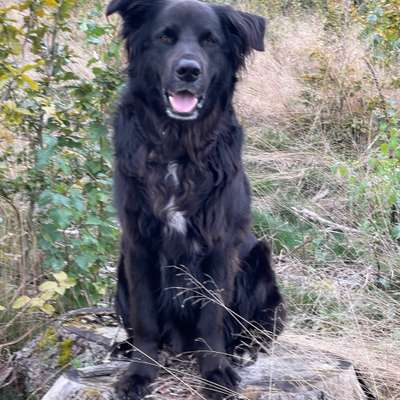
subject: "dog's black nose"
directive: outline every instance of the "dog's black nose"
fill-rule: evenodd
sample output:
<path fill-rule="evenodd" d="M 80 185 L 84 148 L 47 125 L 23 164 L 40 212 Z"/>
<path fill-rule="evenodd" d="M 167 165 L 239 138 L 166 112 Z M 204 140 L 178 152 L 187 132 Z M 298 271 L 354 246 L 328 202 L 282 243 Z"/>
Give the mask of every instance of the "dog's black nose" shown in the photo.
<path fill-rule="evenodd" d="M 176 69 L 176 74 L 179 79 L 186 82 L 192 82 L 197 80 L 201 73 L 201 68 L 200 64 L 196 61 L 191 59 L 183 59 L 178 62 Z"/>

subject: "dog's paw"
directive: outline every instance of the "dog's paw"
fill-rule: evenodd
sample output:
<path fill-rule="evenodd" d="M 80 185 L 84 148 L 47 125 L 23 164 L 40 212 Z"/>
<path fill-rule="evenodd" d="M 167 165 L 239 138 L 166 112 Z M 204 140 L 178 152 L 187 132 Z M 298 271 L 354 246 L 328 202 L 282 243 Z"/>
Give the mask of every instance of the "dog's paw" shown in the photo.
<path fill-rule="evenodd" d="M 115 386 L 116 400 L 141 400 L 150 393 L 149 386 L 153 379 L 136 374 L 132 375 L 133 374 L 126 373 L 118 381 Z"/>
<path fill-rule="evenodd" d="M 240 381 L 240 377 L 230 365 L 227 361 L 223 366 L 210 371 L 204 374 L 203 378 L 206 380 L 204 390 L 206 397 L 210 400 L 235 399 L 237 398 L 238 394 L 236 391 Z"/>
<path fill-rule="evenodd" d="M 134 348 L 132 342 L 128 340 L 114 344 L 112 348 L 111 349 L 111 357 L 114 358 L 126 358 L 131 359 L 134 352 Z"/>
<path fill-rule="evenodd" d="M 240 344 L 235 347 L 231 355 L 230 359 L 233 365 L 237 367 L 245 367 L 253 364 L 257 361 L 258 353 L 262 350 L 262 346 L 260 342 L 246 338 L 244 338 Z"/>
<path fill-rule="evenodd" d="M 253 349 L 249 349 L 245 351 L 236 352 L 231 356 L 232 364 L 238 367 L 245 367 L 249 366 L 253 364 L 257 361 L 257 355 L 258 357 L 257 351 L 253 351 Z"/>

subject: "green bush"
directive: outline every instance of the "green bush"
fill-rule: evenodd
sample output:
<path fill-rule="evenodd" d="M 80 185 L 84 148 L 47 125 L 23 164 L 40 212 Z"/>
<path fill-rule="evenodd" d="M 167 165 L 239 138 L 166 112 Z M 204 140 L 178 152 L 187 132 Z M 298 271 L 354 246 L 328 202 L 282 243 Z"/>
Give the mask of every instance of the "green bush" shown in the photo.
<path fill-rule="evenodd" d="M 395 62 L 400 60 L 400 0 L 370 0 L 365 2 L 361 10 L 360 18 L 365 28 L 365 34 L 369 36 L 371 41 L 371 48 L 373 49 L 375 56 L 385 63 Z"/>
<path fill-rule="evenodd" d="M 0 174 L 1 178 L 0 196 L 15 207 L 25 226 L 22 262 L 26 263 L 24 271 L 28 271 L 33 264 L 40 262 L 45 274 L 62 270 L 77 281 L 77 287 L 73 289 L 75 302 L 82 305 L 105 295 L 108 278 L 100 272 L 114 260 L 118 234 L 111 197 L 111 178 L 112 156 L 108 123 L 117 91 L 123 82 L 120 67 L 120 46 L 115 38 L 115 27 L 107 22 L 102 22 L 103 3 L 92 4 L 89 15 L 76 17 L 81 9 L 74 0 L 28 0 L 0 9 L 0 95 L 2 99 L 0 119 L 2 146 Z M 85 36 L 87 53 L 92 54 L 81 66 L 71 44 L 79 31 Z M 91 76 L 81 76 L 80 69 Z M 24 19 L 15 19 L 22 14 Z"/>

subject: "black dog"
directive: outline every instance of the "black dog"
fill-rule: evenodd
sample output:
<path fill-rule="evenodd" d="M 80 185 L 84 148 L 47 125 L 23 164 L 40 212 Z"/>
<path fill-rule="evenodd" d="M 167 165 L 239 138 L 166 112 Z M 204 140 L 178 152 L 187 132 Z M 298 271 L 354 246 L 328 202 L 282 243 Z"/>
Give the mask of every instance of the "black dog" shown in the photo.
<path fill-rule="evenodd" d="M 245 58 L 254 50 L 262 51 L 265 26 L 264 18 L 223 6 L 214 6 L 194 0 L 114 0 L 108 5 L 107 16 L 117 11 L 121 16 L 129 63 L 127 88 L 120 103 L 115 122 L 115 192 L 116 204 L 123 231 L 118 277 L 117 310 L 134 345 L 133 360 L 128 370 L 118 383 L 116 389 L 120 399 L 141 399 L 148 391 L 148 384 L 157 377 L 156 359 L 159 348 L 166 344 L 178 352 L 189 350 L 196 351 L 201 376 L 220 389 L 207 389 L 207 397 L 215 399 L 224 398 L 237 387 L 238 376 L 231 365 L 229 355 L 251 342 L 248 327 L 261 329 L 272 337 L 280 333 L 284 316 L 282 301 L 271 266 L 269 249 L 264 242 L 258 242 L 251 232 L 250 188 L 242 163 L 243 133 L 231 105 L 238 71 L 244 66 Z"/>

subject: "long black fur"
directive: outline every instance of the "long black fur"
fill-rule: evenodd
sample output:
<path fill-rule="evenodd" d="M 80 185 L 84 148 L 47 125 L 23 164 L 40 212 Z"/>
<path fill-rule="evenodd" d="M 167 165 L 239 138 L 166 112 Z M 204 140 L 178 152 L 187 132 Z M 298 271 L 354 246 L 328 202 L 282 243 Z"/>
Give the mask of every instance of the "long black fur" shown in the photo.
<path fill-rule="evenodd" d="M 107 10 L 107 15 L 117 12 L 121 15 L 129 62 L 128 83 L 118 108 L 114 125 L 115 167 L 114 181 L 115 201 L 122 227 L 121 254 L 118 268 L 117 311 L 135 348 L 130 367 L 115 387 L 120 399 L 139 399 L 148 393 L 148 384 L 156 378 L 159 368 L 153 363 L 161 346 L 168 345 L 176 351 L 197 351 L 200 373 L 204 378 L 229 390 L 235 390 L 239 379 L 225 353 L 233 354 L 252 342 L 248 328 L 265 330 L 272 338 L 282 331 L 285 311 L 271 265 L 270 249 L 263 241 L 257 241 L 251 231 L 250 188 L 242 163 L 243 132 L 231 104 L 238 71 L 244 66 L 245 58 L 254 50 L 263 50 L 265 23 L 261 17 L 234 10 L 230 7 L 206 5 L 195 0 L 113 0 Z M 205 97 L 204 105 L 195 119 L 182 121 L 166 114 L 164 86 L 177 89 L 190 88 Z M 184 57 L 198 61 L 202 76 L 195 82 L 182 82 L 176 79 L 176 64 Z M 205 392 L 210 399 L 221 399 L 227 395 L 210 389 Z"/>

